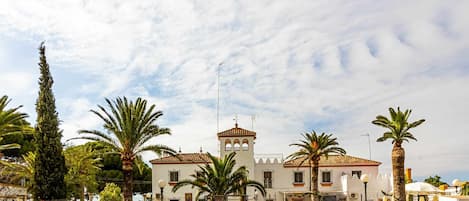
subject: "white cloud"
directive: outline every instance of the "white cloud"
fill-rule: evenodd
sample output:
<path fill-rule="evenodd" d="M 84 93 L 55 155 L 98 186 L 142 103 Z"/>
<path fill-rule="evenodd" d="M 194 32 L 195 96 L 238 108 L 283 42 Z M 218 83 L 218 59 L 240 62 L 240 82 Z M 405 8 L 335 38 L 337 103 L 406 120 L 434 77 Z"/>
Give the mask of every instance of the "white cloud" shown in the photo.
<path fill-rule="evenodd" d="M 463 87 L 468 84 L 467 62 L 464 53 L 469 52 L 469 15 L 463 10 L 469 6 L 467 1 L 417 1 L 409 2 L 387 1 L 298 1 L 294 2 L 272 1 L 178 1 L 148 1 L 126 2 L 100 1 L 60 1 L 40 2 L 27 0 L 11 2 L 0 8 L 0 29 L 4 35 L 13 35 L 22 40 L 47 39 L 49 48 L 49 60 L 97 78 L 94 82 L 80 86 L 76 96 L 84 96 L 60 107 L 67 115 L 62 126 L 69 137 L 79 128 L 98 126 L 88 115 L 87 110 L 95 107 L 90 96 L 143 96 L 159 106 L 165 113 L 161 123 L 172 128 L 174 135 L 161 141 L 175 147 L 182 146 L 182 150 L 196 151 L 202 143 L 209 150 L 216 151 L 215 129 L 216 75 L 218 63 L 225 62 L 221 68 L 221 128 L 230 128 L 235 113 L 239 114 L 243 125 L 250 127 L 249 116 L 253 114 L 258 116 L 255 128 L 259 135 L 256 150 L 263 153 L 281 151 L 286 154 L 293 150 L 287 145 L 300 137 L 299 133 L 313 129 L 335 133 L 352 154 L 367 157 L 367 151 L 362 146 L 366 139 L 358 135 L 369 132 L 375 139 L 381 131 L 369 123 L 376 114 L 385 114 L 388 107 L 398 105 L 415 109 L 415 117 L 425 118 L 429 121 L 415 132 L 421 141 L 408 145 L 408 165 L 414 167 L 416 176 L 451 170 L 456 171 L 469 162 L 455 157 L 439 157 L 442 162 L 429 167 L 419 162 L 432 160 L 432 154 L 442 153 L 439 148 L 429 148 L 430 144 L 439 143 L 447 155 L 457 156 L 468 149 L 456 145 L 468 130 L 465 107 L 469 97 Z M 388 171 L 390 146 L 373 143 L 375 158 L 384 162 L 383 169 Z M 438 138 L 442 132 L 450 132 L 454 137 Z"/>

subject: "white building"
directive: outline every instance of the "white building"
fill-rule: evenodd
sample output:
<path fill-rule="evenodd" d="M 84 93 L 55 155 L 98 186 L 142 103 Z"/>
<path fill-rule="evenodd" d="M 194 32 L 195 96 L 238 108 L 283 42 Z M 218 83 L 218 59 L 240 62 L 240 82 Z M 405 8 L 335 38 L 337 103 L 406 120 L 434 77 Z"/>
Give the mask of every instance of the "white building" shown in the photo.
<path fill-rule="evenodd" d="M 273 158 L 255 159 L 254 150 L 254 145 L 256 138 L 255 132 L 240 128 L 236 124 L 234 128 L 218 133 L 218 139 L 220 143 L 220 158 L 232 152 L 237 152 L 235 157 L 237 164 L 246 166 L 249 171 L 249 178 L 263 183 L 267 191 L 266 197 L 262 197 L 259 193 L 256 197 L 253 189 L 248 189 L 249 199 L 261 201 L 298 201 L 309 200 L 310 187 L 311 181 L 309 176 L 310 170 L 306 163 L 299 167 L 299 160 L 285 161 L 281 158 Z M 364 185 L 359 179 L 360 175 L 367 174 L 370 178 L 367 186 L 367 199 L 376 201 L 382 196 L 381 191 L 389 192 L 391 188 L 390 177 L 378 175 L 379 162 L 346 155 L 342 156 L 334 155 L 327 158 L 321 158 L 319 165 L 319 190 L 325 201 L 363 201 Z M 210 163 L 208 155 L 204 153 L 179 153 L 179 158 L 169 156 L 152 160 L 152 187 L 154 197 L 160 197 L 159 179 L 169 183 L 163 190 L 164 201 L 194 201 L 197 190 L 188 186 L 182 188 L 175 193 L 171 192 L 173 186 L 177 181 L 188 178 L 197 171 L 199 165 Z"/>

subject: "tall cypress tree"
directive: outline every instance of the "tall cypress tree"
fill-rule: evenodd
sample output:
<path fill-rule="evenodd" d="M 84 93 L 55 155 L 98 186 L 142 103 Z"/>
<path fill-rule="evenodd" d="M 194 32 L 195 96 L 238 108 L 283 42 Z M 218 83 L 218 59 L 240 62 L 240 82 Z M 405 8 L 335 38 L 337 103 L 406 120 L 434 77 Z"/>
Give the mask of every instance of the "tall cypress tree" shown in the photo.
<path fill-rule="evenodd" d="M 64 180 L 64 176 L 66 173 L 65 161 L 62 148 L 61 140 L 62 134 L 58 127 L 59 125 L 58 114 L 55 105 L 55 98 L 52 91 L 53 80 L 46 59 L 44 42 L 39 46 L 40 60 L 39 65 L 40 69 L 39 88 L 39 95 L 36 104 L 37 120 L 35 129 L 36 152 L 36 159 L 35 166 L 34 183 L 32 191 L 35 200 L 64 200 L 66 197 L 66 186 Z"/>

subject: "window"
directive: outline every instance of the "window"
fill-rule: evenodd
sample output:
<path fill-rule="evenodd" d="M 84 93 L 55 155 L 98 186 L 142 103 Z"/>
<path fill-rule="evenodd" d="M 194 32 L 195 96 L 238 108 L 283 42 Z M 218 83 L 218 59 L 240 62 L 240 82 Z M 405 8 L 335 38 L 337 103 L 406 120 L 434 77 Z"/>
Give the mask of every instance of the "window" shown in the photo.
<path fill-rule="evenodd" d="M 304 183 L 303 178 L 303 172 L 294 172 L 294 183 Z"/>
<path fill-rule="evenodd" d="M 226 141 L 225 139 L 225 151 L 231 151 L 232 149 L 232 147 L 231 140 L 227 139 Z"/>
<path fill-rule="evenodd" d="M 360 179 L 362 172 L 363 171 L 352 171 L 352 176 L 356 175 L 358 179 L 359 177 Z"/>
<path fill-rule="evenodd" d="M 239 151 L 240 149 L 240 144 L 239 143 L 235 143 L 233 147 L 233 148 L 235 151 Z"/>
<path fill-rule="evenodd" d="M 264 174 L 264 187 L 267 188 L 272 188 L 272 172 L 270 171 L 265 171 Z"/>
<path fill-rule="evenodd" d="M 331 172 L 329 171 L 323 171 L 322 174 L 322 182 L 325 183 L 329 183 L 333 182 L 331 180 Z"/>
<path fill-rule="evenodd" d="M 244 139 L 242 142 L 242 146 L 241 144 L 242 150 L 247 151 L 249 148 L 249 144 L 247 139 Z"/>
<path fill-rule="evenodd" d="M 231 151 L 232 149 L 232 145 L 230 144 L 226 144 L 225 149 L 225 151 Z"/>
<path fill-rule="evenodd" d="M 178 171 L 170 171 L 170 178 L 169 182 L 178 182 L 179 178 Z"/>

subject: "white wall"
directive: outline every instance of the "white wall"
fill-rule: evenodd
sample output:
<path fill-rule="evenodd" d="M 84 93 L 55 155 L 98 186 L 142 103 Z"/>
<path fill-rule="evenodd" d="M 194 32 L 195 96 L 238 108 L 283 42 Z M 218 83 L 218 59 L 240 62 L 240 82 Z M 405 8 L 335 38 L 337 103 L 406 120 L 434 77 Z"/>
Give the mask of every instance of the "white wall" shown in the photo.
<path fill-rule="evenodd" d="M 155 195 L 160 193 L 160 189 L 158 185 L 158 180 L 162 179 L 167 182 L 169 181 L 169 171 L 179 171 L 179 180 L 190 179 L 190 175 L 195 173 L 195 171 L 199 169 L 198 165 L 205 165 L 203 164 L 157 164 L 159 165 L 152 164 L 152 186 L 153 198 Z M 175 193 L 172 192 L 172 186 L 168 183 L 164 189 L 163 194 L 165 201 L 171 200 L 175 200 L 184 201 L 185 193 L 192 193 L 192 197 L 194 201 L 197 191 L 195 188 L 193 189 L 189 186 L 181 188 Z"/>
<path fill-rule="evenodd" d="M 391 186 L 390 178 L 387 176 L 378 175 L 378 166 L 356 166 L 352 167 L 320 167 L 319 182 L 319 191 L 324 195 L 338 195 L 345 198 L 349 201 L 360 201 L 360 195 L 363 195 L 364 189 L 363 183 L 357 178 L 351 176 L 352 171 L 362 171 L 362 174 L 368 174 L 370 179 L 368 186 L 368 199 L 376 201 L 378 197 L 381 197 L 381 189 L 389 193 Z M 263 184 L 263 171 L 272 171 L 272 188 L 267 190 L 267 198 L 279 201 L 283 201 L 283 194 L 280 192 L 291 191 L 309 191 L 310 180 L 309 175 L 309 168 L 306 167 L 298 168 L 293 167 L 289 168 L 284 168 L 282 161 L 276 160 L 260 160 L 254 167 L 252 173 L 254 180 Z M 200 164 L 159 164 L 152 167 L 152 181 L 153 195 L 160 192 L 158 185 L 158 180 L 162 179 L 169 182 L 169 171 L 179 171 L 179 180 L 185 179 L 189 179 L 191 174 L 194 174 Z M 185 201 L 185 193 L 191 193 L 194 201 L 197 193 L 197 189 L 193 189 L 189 186 L 181 188 L 177 193 L 171 192 L 173 186 L 167 185 L 164 190 L 164 201 L 173 200 Z M 322 176 L 321 171 L 331 171 L 332 186 L 321 186 Z M 294 186 L 294 172 L 302 170 L 303 174 L 304 186 Z M 350 199 L 350 193 L 356 193 L 358 199 Z M 252 201 L 253 189 L 249 189 L 248 192 Z M 259 193 L 258 201 L 266 200 Z"/>
<path fill-rule="evenodd" d="M 351 175 L 353 171 L 362 171 L 362 174 L 368 174 L 370 178 L 369 186 L 380 186 L 379 189 L 383 188 L 383 179 L 377 179 L 378 175 L 378 166 L 356 166 L 352 167 L 319 167 L 319 191 L 324 195 L 340 195 L 344 197 L 349 196 L 347 189 L 357 192 L 364 192 L 364 185 L 358 178 L 352 179 Z M 255 166 L 255 178 L 258 182 L 263 183 L 263 171 L 272 171 L 272 189 L 267 190 L 267 197 L 279 201 L 283 199 L 283 194 L 280 192 L 291 191 L 309 191 L 310 180 L 309 175 L 309 168 L 305 167 L 299 168 L 293 167 L 285 168 L 281 161 L 267 159 L 265 161 L 261 159 Z M 299 171 L 303 172 L 304 177 L 304 186 L 293 186 L 294 178 L 294 172 Z M 322 177 L 321 171 L 331 171 L 331 180 L 332 184 L 331 186 L 321 185 Z M 378 193 L 378 188 L 368 188 L 368 195 L 374 195 L 368 198 L 376 200 Z M 350 179 L 344 181 L 342 178 L 344 175 Z M 389 185 L 390 181 L 384 183 L 386 189 Z"/>

